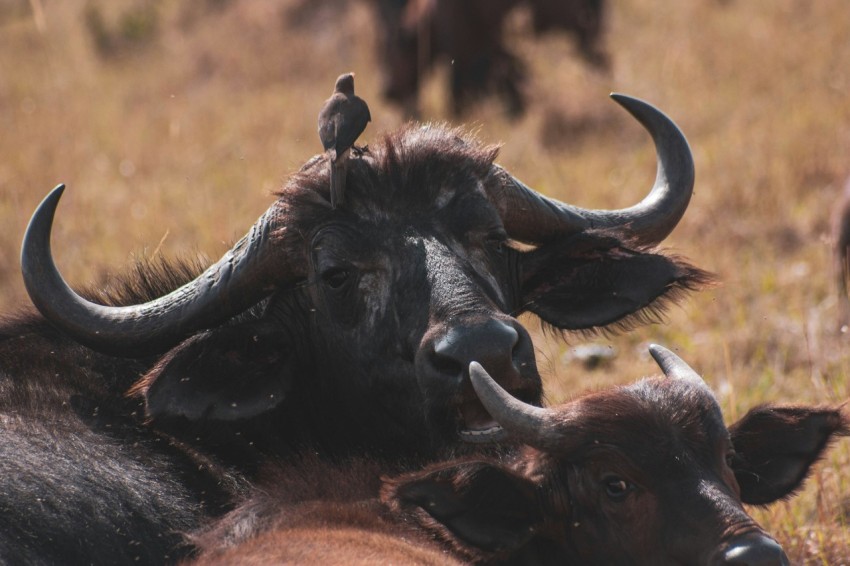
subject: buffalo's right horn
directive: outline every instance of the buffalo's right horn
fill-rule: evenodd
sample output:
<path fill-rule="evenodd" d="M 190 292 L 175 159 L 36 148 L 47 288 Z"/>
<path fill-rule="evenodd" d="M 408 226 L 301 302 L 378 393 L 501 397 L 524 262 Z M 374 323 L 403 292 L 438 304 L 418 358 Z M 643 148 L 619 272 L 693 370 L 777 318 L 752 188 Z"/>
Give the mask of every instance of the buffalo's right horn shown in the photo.
<path fill-rule="evenodd" d="M 275 248 L 270 241 L 277 225 L 275 208 L 271 208 L 260 218 L 243 238 L 216 263 L 191 282 L 162 297 L 143 304 L 117 307 L 105 306 L 90 302 L 73 291 L 59 273 L 52 258 L 50 236 L 56 208 L 65 187 L 59 184 L 42 202 L 33 214 L 23 240 L 21 261 L 25 286 L 34 304 L 49 321 L 76 340 L 96 350 L 114 355 L 137 357 L 155 353 L 172 346 L 194 331 L 214 325 L 254 305 L 271 292 L 282 274 L 274 271 L 281 268 L 281 262 L 273 258 Z"/>
<path fill-rule="evenodd" d="M 563 203 L 545 196 L 530 188 L 498 166 L 494 166 L 494 172 L 500 181 L 488 186 L 492 202 L 499 210 L 508 235 L 515 240 L 531 244 L 542 244 L 555 238 L 589 229 L 622 228 L 639 244 L 652 245 L 659 243 L 674 229 L 686 210 L 692 194 L 694 182 L 694 165 L 692 155 L 686 139 L 675 123 L 655 107 L 641 100 L 620 94 L 611 94 L 612 98 L 634 116 L 649 132 L 656 146 L 657 158 L 656 180 L 649 194 L 639 204 L 620 210 L 590 210 Z"/>
<path fill-rule="evenodd" d="M 704 385 L 706 385 L 701 376 L 682 359 L 674 353 L 666 348 L 656 344 L 649 345 L 649 351 L 653 358 L 662 370 L 666 377 L 673 379 L 681 379 L 695 382 Z"/>
<path fill-rule="evenodd" d="M 471 381 L 477 395 L 485 408 L 498 424 L 514 438 L 528 445 L 543 448 L 557 444 L 561 437 L 556 428 L 555 411 L 527 404 L 515 398 L 497 383 L 478 362 L 472 361 L 469 367 Z"/>

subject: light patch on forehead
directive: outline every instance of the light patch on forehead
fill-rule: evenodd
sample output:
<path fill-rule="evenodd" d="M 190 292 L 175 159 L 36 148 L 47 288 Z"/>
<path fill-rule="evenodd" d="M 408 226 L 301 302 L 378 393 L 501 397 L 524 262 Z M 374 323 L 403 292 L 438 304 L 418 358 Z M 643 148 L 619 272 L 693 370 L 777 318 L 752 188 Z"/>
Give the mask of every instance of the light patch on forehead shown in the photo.
<path fill-rule="evenodd" d="M 369 321 L 368 327 L 373 328 L 381 322 L 384 316 L 390 302 L 390 291 L 389 278 L 381 271 L 365 272 L 360 278 L 359 283 L 359 288 L 361 296 L 365 298 L 365 315 Z"/>
<path fill-rule="evenodd" d="M 440 190 L 436 198 L 434 203 L 437 210 L 441 210 L 450 204 L 450 203 L 454 198 L 456 194 L 456 188 L 452 186 L 448 185 L 443 185 Z"/>
<path fill-rule="evenodd" d="M 441 210 L 449 205 L 457 195 L 457 187 L 450 185 L 442 185 L 434 203 L 437 210 Z M 476 179 L 474 191 L 486 197 L 483 184 L 480 179 Z"/>

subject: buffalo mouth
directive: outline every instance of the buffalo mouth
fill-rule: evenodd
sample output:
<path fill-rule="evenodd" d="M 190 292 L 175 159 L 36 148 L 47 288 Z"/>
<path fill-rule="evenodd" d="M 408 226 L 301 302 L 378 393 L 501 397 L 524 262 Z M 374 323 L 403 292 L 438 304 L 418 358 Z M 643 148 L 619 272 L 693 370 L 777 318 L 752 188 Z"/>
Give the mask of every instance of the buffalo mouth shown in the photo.
<path fill-rule="evenodd" d="M 462 441 L 469 443 L 489 443 L 502 441 L 507 438 L 508 434 L 490 414 L 476 396 L 475 398 L 462 400 L 457 407 L 459 427 L 459 436 Z M 534 394 L 526 389 L 519 391 L 510 391 L 513 396 L 527 402 L 533 402 Z"/>
<path fill-rule="evenodd" d="M 458 407 L 460 427 L 459 434 L 462 441 L 472 443 L 487 443 L 503 440 L 506 436 L 506 432 L 487 411 L 478 399 L 463 401 Z"/>

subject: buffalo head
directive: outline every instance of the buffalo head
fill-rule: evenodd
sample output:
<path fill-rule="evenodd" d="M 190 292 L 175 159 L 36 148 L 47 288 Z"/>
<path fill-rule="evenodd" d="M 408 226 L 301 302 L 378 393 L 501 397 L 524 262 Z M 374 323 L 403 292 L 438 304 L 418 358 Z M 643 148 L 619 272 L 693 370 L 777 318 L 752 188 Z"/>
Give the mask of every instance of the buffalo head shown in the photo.
<path fill-rule="evenodd" d="M 676 126 L 653 106 L 616 94 L 615 99 L 638 119 L 652 135 L 658 151 L 657 179 L 647 198 L 631 208 L 611 211 L 580 209 L 536 193 L 493 162 L 497 148 L 482 145 L 462 131 L 430 125 L 410 126 L 386 136 L 349 162 L 345 205 L 329 206 L 327 162 L 320 156 L 310 161 L 279 191 L 277 200 L 227 254 L 192 281 L 145 304 L 103 306 L 84 299 L 69 288 L 52 263 L 49 232 L 63 187 L 55 189 L 36 210 L 24 240 L 22 258 L 25 283 L 35 305 L 53 324 L 84 345 L 116 356 L 151 357 L 156 363 L 133 390 L 145 397 L 149 418 L 182 434 L 221 446 L 239 437 L 255 450 L 281 452 L 281 444 L 314 443 L 344 450 L 366 444 L 393 453 L 428 452 L 459 440 L 494 439 L 495 424 L 474 393 L 467 370 L 471 361 L 481 362 L 512 394 L 529 403 L 540 404 L 541 386 L 529 335 L 515 317 L 529 311 L 557 330 L 584 330 L 651 319 L 668 300 L 711 279 L 706 273 L 652 249 L 673 230 L 688 205 L 695 177 L 688 144 Z"/>
<path fill-rule="evenodd" d="M 811 468 L 836 436 L 850 434 L 850 416 L 841 407 L 757 406 L 727 430 L 714 395 L 700 377 L 675 354 L 657 345 L 650 350 L 667 377 L 645 379 L 632 385 L 590 393 L 566 404 L 546 409 L 525 404 L 504 391 L 478 364 L 471 364 L 472 381 L 486 408 L 509 434 L 527 445 L 511 464 L 490 459 L 456 460 L 387 480 L 382 497 L 395 511 L 409 517 L 472 561 L 546 564 L 627 565 L 787 566 L 789 562 L 779 544 L 758 525 L 741 504 L 765 505 L 789 496 L 800 487 Z"/>

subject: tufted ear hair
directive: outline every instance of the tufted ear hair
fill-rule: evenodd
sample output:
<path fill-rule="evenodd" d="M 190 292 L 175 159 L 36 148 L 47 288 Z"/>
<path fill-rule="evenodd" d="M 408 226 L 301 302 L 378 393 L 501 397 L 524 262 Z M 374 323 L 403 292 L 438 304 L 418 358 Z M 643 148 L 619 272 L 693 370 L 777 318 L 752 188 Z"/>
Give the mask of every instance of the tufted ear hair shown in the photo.
<path fill-rule="evenodd" d="M 482 460 L 471 460 L 442 464 L 385 481 L 381 495 L 382 501 L 397 511 L 412 516 L 414 521 L 473 560 L 502 556 L 515 550 L 528 542 L 543 519 L 535 495 L 535 487 L 532 482 L 500 464 Z"/>
<path fill-rule="evenodd" d="M 292 371 L 291 349 L 283 332 L 273 324 L 259 320 L 253 320 L 200 333 L 188 339 L 173 349 L 130 390 L 129 394 L 142 396 L 145 401 L 147 416 L 154 421 L 182 418 L 192 422 L 203 420 L 231 421 L 255 417 L 276 407 L 284 400 L 291 387 Z"/>
<path fill-rule="evenodd" d="M 741 490 L 742 501 L 749 504 L 764 505 L 791 495 L 802 486 L 813 464 L 822 457 L 831 442 L 838 436 L 850 435 L 850 417 L 845 406 L 828 407 L 772 406 L 767 405 L 753 408 L 741 419 L 729 428 L 736 455 L 732 467 Z"/>
<path fill-rule="evenodd" d="M 626 329 L 638 324 L 655 321 L 661 317 L 667 305 L 680 299 L 684 293 L 713 285 L 714 277 L 676 257 L 663 255 L 654 250 L 632 246 L 610 233 L 586 232 L 562 238 L 521 254 L 520 309 L 534 313 L 553 327 L 564 330 L 591 330 L 613 325 Z"/>

